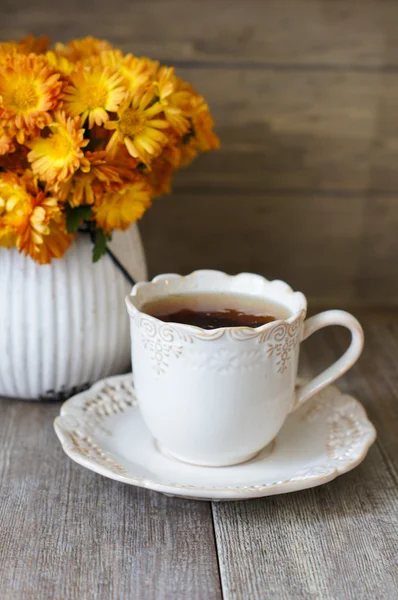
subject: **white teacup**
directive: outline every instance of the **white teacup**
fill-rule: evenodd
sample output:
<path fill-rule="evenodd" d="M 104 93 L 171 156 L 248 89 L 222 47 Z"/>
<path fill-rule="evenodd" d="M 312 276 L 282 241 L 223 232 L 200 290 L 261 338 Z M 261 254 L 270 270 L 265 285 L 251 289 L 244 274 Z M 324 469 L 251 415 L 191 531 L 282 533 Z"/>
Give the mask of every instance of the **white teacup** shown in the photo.
<path fill-rule="evenodd" d="M 126 302 L 130 318 L 133 368 L 136 393 L 143 419 L 163 452 L 188 463 L 209 466 L 225 466 L 247 461 L 272 441 L 280 430 L 288 414 L 299 407 L 314 394 L 338 378 L 354 364 L 360 355 L 363 347 L 363 331 L 358 321 L 347 312 L 336 310 L 324 312 L 305 320 L 307 305 L 306 299 L 302 293 L 293 291 L 286 283 L 277 280 L 269 281 L 258 275 L 246 273 L 231 276 L 219 271 L 201 270 L 184 277 L 176 274 L 159 275 L 150 282 L 136 284 Z M 256 328 L 234 327 L 206 330 L 192 325 L 167 323 L 140 311 L 146 303 L 170 295 L 192 293 L 216 293 L 252 295 L 280 305 L 291 315 L 288 319 L 274 321 Z M 348 350 L 334 363 L 309 383 L 296 387 L 300 343 L 317 330 L 328 325 L 342 325 L 350 330 L 352 338 Z"/>

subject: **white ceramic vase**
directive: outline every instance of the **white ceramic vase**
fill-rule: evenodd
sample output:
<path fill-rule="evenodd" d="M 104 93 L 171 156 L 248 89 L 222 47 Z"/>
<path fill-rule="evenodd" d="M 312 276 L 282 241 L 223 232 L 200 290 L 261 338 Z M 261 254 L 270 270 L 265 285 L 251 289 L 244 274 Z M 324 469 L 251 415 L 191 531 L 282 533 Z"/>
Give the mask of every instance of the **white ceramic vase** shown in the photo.
<path fill-rule="evenodd" d="M 54 260 L 48 265 L 39 265 L 31 259 L 22 255 L 15 249 L 0 248 L 0 396 L 36 399 L 65 398 L 95 381 L 106 376 L 127 371 L 130 364 L 129 324 L 124 304 L 124 296 L 131 291 L 131 284 L 107 254 L 96 263 L 92 263 L 92 244 L 87 234 L 79 234 L 63 258 Z M 145 258 L 138 229 L 135 223 L 127 232 L 114 232 L 110 248 L 135 281 L 146 280 L 147 275 Z"/>

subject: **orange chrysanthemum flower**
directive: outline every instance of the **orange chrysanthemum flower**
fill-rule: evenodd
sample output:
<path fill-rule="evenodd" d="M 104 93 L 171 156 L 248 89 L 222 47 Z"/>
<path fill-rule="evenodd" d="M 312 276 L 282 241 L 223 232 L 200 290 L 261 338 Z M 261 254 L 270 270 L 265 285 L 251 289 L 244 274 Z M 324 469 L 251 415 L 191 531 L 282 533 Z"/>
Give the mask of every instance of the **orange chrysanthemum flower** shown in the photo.
<path fill-rule="evenodd" d="M 61 202 L 66 202 L 73 208 L 83 204 L 93 204 L 97 194 L 101 192 L 95 183 L 93 173 L 85 173 L 81 171 L 77 171 L 74 176 L 65 182 L 61 183 L 57 192 L 57 195 Z"/>
<path fill-rule="evenodd" d="M 46 264 L 51 262 L 52 258 L 60 258 L 65 252 L 72 242 L 73 237 L 66 232 L 65 218 L 58 205 L 57 199 L 50 196 L 45 196 L 43 191 L 36 196 L 32 197 L 32 207 L 27 226 L 19 237 L 17 243 L 17 247 L 25 254 L 30 256 L 37 262 L 41 264 Z"/>
<path fill-rule="evenodd" d="M 202 101 L 197 108 L 192 119 L 194 132 L 198 142 L 199 148 L 203 151 L 207 151 L 219 148 L 220 142 L 213 130 L 214 123 L 207 104 L 203 101 Z"/>
<path fill-rule="evenodd" d="M 115 229 L 125 230 L 134 222 L 141 218 L 146 210 L 151 204 L 150 187 L 143 179 L 138 179 L 134 182 L 126 185 L 117 191 L 104 193 L 102 197 L 96 199 L 93 210 L 96 222 L 99 227 L 103 229 L 106 234 Z"/>
<path fill-rule="evenodd" d="M 161 156 L 165 158 L 173 167 L 173 169 L 178 169 L 189 164 L 195 157 L 198 154 L 199 150 L 198 142 L 192 130 L 183 136 L 173 135 L 169 135 L 169 141 L 167 145 L 163 150 Z"/>
<path fill-rule="evenodd" d="M 98 180 L 107 185 L 127 183 L 132 181 L 136 176 L 136 169 L 138 161 L 130 156 L 122 147 L 116 155 L 109 155 L 107 151 L 92 152 L 87 152 L 85 157 L 89 160 L 91 167 L 91 172 Z"/>
<path fill-rule="evenodd" d="M 147 175 L 147 180 L 151 188 L 153 196 L 158 196 L 170 193 L 171 191 L 171 181 L 174 168 L 170 161 L 165 156 L 160 156 L 155 158 L 151 167 L 151 171 Z"/>
<path fill-rule="evenodd" d="M 117 112 L 121 102 L 126 95 L 127 91 L 123 84 L 122 78 L 108 67 L 100 67 L 92 70 L 88 70 L 83 66 L 71 75 L 71 85 L 66 88 L 64 98 L 64 108 L 72 116 L 81 116 L 83 123 L 88 117 L 88 127 L 92 128 L 95 124 L 99 126 L 105 123 L 109 118 L 108 112 Z"/>
<path fill-rule="evenodd" d="M 45 263 L 63 254 L 73 238 L 65 229 L 66 214 L 70 230 L 78 226 L 79 217 L 88 220 L 91 232 L 102 230 L 108 235 L 115 229 L 124 229 L 143 215 L 153 196 L 170 192 L 173 171 L 189 163 L 199 152 L 218 147 L 219 141 L 213 131 L 213 123 L 205 100 L 187 83 L 176 76 L 173 68 L 159 66 L 159 62 L 123 53 L 104 40 L 88 37 L 61 44 L 50 50 L 47 39 L 30 36 L 19 42 L 0 44 L 0 245 L 14 246 L 40 263 Z M 102 236 L 96 237 L 95 260 L 99 257 L 104 245 Z M 90 205 L 90 210 L 72 210 L 82 205 Z"/>
<path fill-rule="evenodd" d="M 17 45 L 18 51 L 19 52 L 27 54 L 33 53 L 38 54 L 45 54 L 49 47 L 50 41 L 49 36 L 43 35 L 37 38 L 32 35 L 28 35 L 28 36 L 19 41 Z"/>
<path fill-rule="evenodd" d="M 0 60 L 4 60 L 4 58 L 8 58 L 11 55 L 18 53 L 18 43 L 14 41 L 10 41 L 8 42 L 1 42 L 0 45 Z"/>
<path fill-rule="evenodd" d="M 18 53 L 23 54 L 28 54 L 32 53 L 39 54 L 44 54 L 48 48 L 50 42 L 48 37 L 43 35 L 38 38 L 32 35 L 30 35 L 17 42 L 13 41 L 9 42 L 0 43 L 0 54 L 14 54 Z"/>
<path fill-rule="evenodd" d="M 152 159 L 160 154 L 162 148 L 167 142 L 167 136 L 161 131 L 169 127 L 168 123 L 162 116 L 162 106 L 157 102 L 153 102 L 154 92 L 153 88 L 148 88 L 147 90 L 137 94 L 130 100 L 123 104 L 118 112 L 118 120 L 114 121 L 109 121 L 104 125 L 108 130 L 116 129 L 108 144 L 107 149 L 113 153 L 117 148 L 118 143 L 124 142 L 130 155 L 149 166 Z"/>
<path fill-rule="evenodd" d="M 20 178 L 14 173 L 9 172 L 5 173 L 0 173 L 0 244 L 8 247 L 12 245 L 16 245 L 17 235 L 26 223 L 30 211 L 31 198 L 25 187 L 21 183 Z"/>
<path fill-rule="evenodd" d="M 104 51 L 112 50 L 112 45 L 105 40 L 95 38 L 91 36 L 88 36 L 84 38 L 72 40 L 66 44 L 58 43 L 55 46 L 55 50 L 57 54 L 67 57 L 70 61 L 75 62 L 83 60 L 99 54 Z"/>
<path fill-rule="evenodd" d="M 125 55 L 119 50 L 104 51 L 98 56 L 99 61 L 102 66 L 108 66 L 117 71 L 123 80 L 123 84 L 130 94 L 134 94 L 140 87 L 149 82 L 156 72 L 158 68 L 158 63 L 147 58 L 138 58 L 130 54 Z"/>
<path fill-rule="evenodd" d="M 33 259 L 42 264 L 50 262 L 52 258 L 62 256 L 73 238 L 66 233 L 64 218 L 56 198 L 49 196 L 39 188 L 37 180 L 29 170 L 21 178 L 12 173 L 0 173 L 0 230 L 2 234 L 0 238 L 0 244 L 7 245 L 12 241 L 24 254 L 30 255 Z"/>
<path fill-rule="evenodd" d="M 2 129 L 0 127 L 0 156 L 5 154 L 14 152 L 15 148 L 15 145 L 13 137 L 6 131 L 8 130 Z"/>
<path fill-rule="evenodd" d="M 184 81 L 178 77 L 176 77 L 176 90 L 173 96 L 173 100 L 176 106 L 178 106 L 186 117 L 192 119 L 193 116 L 197 108 L 204 100 L 189 83 Z"/>
<path fill-rule="evenodd" d="M 129 182 L 133 181 L 136 177 L 136 173 L 135 168 L 138 162 L 128 155 L 119 152 L 115 157 L 110 157 L 108 153 L 104 151 L 98 152 L 87 152 L 85 156 L 91 166 L 89 172 L 83 172 L 79 170 L 74 176 L 66 182 L 60 185 L 59 195 L 60 201 L 68 201 L 72 207 L 78 206 L 82 204 L 93 204 L 96 196 L 102 195 L 105 190 L 114 190 Z"/>
<path fill-rule="evenodd" d="M 190 164 L 194 158 L 198 155 L 199 151 L 199 147 L 197 139 L 193 136 L 190 136 L 189 140 L 181 145 L 179 149 L 179 159 L 178 168 L 184 167 Z"/>
<path fill-rule="evenodd" d="M 89 169 L 89 164 L 82 150 L 90 141 L 84 138 L 84 130 L 81 126 L 81 121 L 79 117 L 71 117 L 67 118 L 63 112 L 57 112 L 54 117 L 54 121 L 49 125 L 50 135 L 47 137 L 39 137 L 32 140 L 28 145 L 31 150 L 28 155 L 29 160 L 33 171 L 40 179 L 49 184 L 57 186 L 58 183 L 67 180 L 79 168 L 84 171 Z"/>
<path fill-rule="evenodd" d="M 190 126 L 189 121 L 182 108 L 187 92 L 178 90 L 178 80 L 174 73 L 174 68 L 168 67 L 160 67 L 158 74 L 158 79 L 156 83 L 159 98 L 159 102 L 163 109 L 165 116 L 171 127 L 175 129 L 180 135 L 184 135 L 188 130 Z"/>
<path fill-rule="evenodd" d="M 62 55 L 60 55 L 53 51 L 48 51 L 45 56 L 48 62 L 49 66 L 55 70 L 60 72 L 64 76 L 69 76 L 75 69 L 77 66 L 66 57 Z"/>
<path fill-rule="evenodd" d="M 62 85 L 59 81 L 59 73 L 54 73 L 43 56 L 16 54 L 8 56 L 7 60 L 0 60 L 0 125 L 16 132 L 16 138 L 19 143 L 24 143 L 26 137 L 35 133 L 38 129 L 42 129 L 51 122 L 50 111 L 54 109 L 58 102 Z"/>

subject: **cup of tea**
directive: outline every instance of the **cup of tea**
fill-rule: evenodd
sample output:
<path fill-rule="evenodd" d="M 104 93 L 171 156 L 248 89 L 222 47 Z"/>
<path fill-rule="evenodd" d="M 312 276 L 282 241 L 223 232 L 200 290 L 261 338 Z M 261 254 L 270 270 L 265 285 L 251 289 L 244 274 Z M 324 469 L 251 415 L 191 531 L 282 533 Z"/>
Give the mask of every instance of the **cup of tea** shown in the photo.
<path fill-rule="evenodd" d="M 130 318 L 133 372 L 137 398 L 143 418 L 161 452 L 188 463 L 206 466 L 227 466 L 247 461 L 258 453 L 275 438 L 289 413 L 297 409 L 313 395 L 345 373 L 359 358 L 363 345 L 363 331 L 358 321 L 349 313 L 339 310 L 328 310 L 306 320 L 307 301 L 302 292 L 294 292 L 288 284 L 278 280 L 270 281 L 256 274 L 244 273 L 233 276 L 215 270 L 200 270 L 188 275 L 166 274 L 157 276 L 150 282 L 136 284 L 126 302 Z M 306 338 L 319 329 L 331 325 L 341 325 L 351 331 L 351 345 L 340 358 L 310 382 L 303 385 L 296 385 L 300 345 Z"/>

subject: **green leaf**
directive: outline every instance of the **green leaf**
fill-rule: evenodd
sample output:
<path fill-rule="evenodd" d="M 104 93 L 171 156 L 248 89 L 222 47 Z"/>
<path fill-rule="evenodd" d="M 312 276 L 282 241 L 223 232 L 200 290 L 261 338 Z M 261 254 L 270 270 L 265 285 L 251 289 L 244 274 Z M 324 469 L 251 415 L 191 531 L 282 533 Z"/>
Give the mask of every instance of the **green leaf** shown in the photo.
<path fill-rule="evenodd" d="M 95 237 L 92 258 L 93 256 L 93 262 L 97 262 L 106 252 L 106 245 L 107 239 L 110 239 L 108 235 L 107 237 L 101 228 L 95 230 Z"/>
<path fill-rule="evenodd" d="M 68 233 L 74 233 L 77 231 L 82 220 L 87 220 L 91 218 L 91 207 L 88 205 L 81 205 L 73 208 L 68 204 L 66 208 L 66 225 Z"/>

